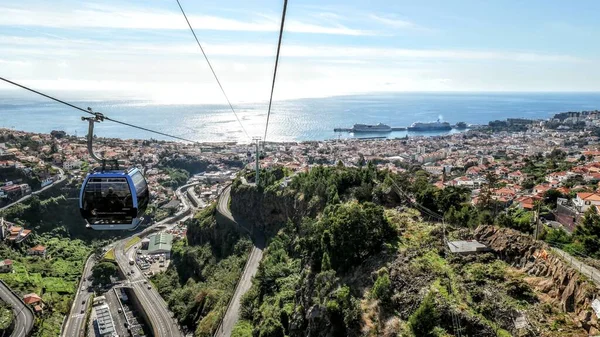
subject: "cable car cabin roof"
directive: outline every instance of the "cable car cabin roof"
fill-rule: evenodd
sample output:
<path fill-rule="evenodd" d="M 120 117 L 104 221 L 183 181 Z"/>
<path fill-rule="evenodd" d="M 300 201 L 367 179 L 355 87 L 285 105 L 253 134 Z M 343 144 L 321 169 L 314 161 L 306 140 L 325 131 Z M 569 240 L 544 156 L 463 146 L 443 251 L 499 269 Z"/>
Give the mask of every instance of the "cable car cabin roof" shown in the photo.
<path fill-rule="evenodd" d="M 113 177 L 117 177 L 130 176 L 137 172 L 142 172 L 137 168 L 131 168 L 127 170 L 99 170 L 89 173 L 88 177 L 95 176 Z"/>

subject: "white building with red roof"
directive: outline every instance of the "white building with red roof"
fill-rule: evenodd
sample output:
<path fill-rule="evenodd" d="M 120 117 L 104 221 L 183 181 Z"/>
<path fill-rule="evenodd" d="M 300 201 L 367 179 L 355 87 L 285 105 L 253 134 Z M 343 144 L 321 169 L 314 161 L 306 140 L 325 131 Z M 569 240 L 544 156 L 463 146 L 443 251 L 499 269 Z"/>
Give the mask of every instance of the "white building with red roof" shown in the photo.
<path fill-rule="evenodd" d="M 582 213 L 586 211 L 591 207 L 595 207 L 600 206 L 600 194 L 587 192 L 579 192 L 573 202 L 578 211 Z"/>

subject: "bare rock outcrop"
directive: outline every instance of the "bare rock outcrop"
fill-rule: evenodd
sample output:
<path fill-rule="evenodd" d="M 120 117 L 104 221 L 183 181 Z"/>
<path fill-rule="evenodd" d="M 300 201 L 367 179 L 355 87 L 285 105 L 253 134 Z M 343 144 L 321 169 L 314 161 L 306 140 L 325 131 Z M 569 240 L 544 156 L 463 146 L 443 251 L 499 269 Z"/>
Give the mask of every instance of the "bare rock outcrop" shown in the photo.
<path fill-rule="evenodd" d="M 591 307 L 591 303 L 599 294 L 598 288 L 594 283 L 583 276 L 560 257 L 552 253 L 552 249 L 546 244 L 535 240 L 531 237 L 518 231 L 507 228 L 499 228 L 491 226 L 479 226 L 475 232 L 475 238 L 488 246 L 502 259 L 513 266 L 521 269 L 531 275 L 548 279 L 535 285 L 537 290 L 546 293 L 554 300 L 562 311 L 572 314 L 578 325 L 585 329 L 590 333 L 599 331 L 600 327 L 596 315 Z"/>

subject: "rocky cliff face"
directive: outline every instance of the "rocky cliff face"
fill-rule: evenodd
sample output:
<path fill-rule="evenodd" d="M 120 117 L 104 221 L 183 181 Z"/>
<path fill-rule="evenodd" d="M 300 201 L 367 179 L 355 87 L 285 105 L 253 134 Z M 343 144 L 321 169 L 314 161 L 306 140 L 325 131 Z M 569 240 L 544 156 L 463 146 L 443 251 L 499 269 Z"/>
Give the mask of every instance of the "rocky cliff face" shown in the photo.
<path fill-rule="evenodd" d="M 552 253 L 552 249 L 546 244 L 542 242 L 537 242 L 529 236 L 517 231 L 506 228 L 498 228 L 491 226 L 479 226 L 475 232 L 475 238 L 482 243 L 486 244 L 506 262 L 538 278 L 526 280 L 539 291 L 547 294 L 551 301 L 564 312 L 569 313 L 573 318 L 578 326 L 583 328 L 591 335 L 599 335 L 600 327 L 597 317 L 591 306 L 591 302 L 600 293 L 597 286 L 591 281 L 586 278 L 559 257 Z"/>
<path fill-rule="evenodd" d="M 245 220 L 246 224 L 262 231 L 267 234 L 274 234 L 280 226 L 290 220 L 295 222 L 300 220 L 304 216 L 311 213 L 307 204 L 303 199 L 302 195 L 298 195 L 287 190 L 281 191 L 264 191 L 260 190 L 255 186 L 238 183 L 234 183 L 232 187 L 230 209 L 233 215 L 237 218 Z"/>

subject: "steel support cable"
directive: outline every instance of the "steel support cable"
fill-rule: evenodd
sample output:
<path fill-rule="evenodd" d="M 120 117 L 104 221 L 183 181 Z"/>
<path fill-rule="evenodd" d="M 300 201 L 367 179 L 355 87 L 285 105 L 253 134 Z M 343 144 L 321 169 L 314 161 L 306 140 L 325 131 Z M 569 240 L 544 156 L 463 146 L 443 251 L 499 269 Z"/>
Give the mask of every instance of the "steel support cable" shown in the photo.
<path fill-rule="evenodd" d="M 243 131 L 247 138 L 251 138 L 244 127 L 242 123 L 228 97 L 224 89 L 205 52 L 193 28 L 190 23 L 184 10 L 181 5 L 179 0 L 176 0 L 179 7 L 186 21 L 188 26 L 196 41 L 216 81 L 228 104 L 231 110 L 234 114 Z"/>
<path fill-rule="evenodd" d="M 266 122 L 264 136 L 263 138 L 266 143 L 267 134 L 272 104 L 273 95 L 275 86 L 279 58 L 282 39 L 282 34 L 283 36 L 285 18 L 287 9 L 287 0 L 284 0 L 284 3 L 280 28 L 277 49 L 275 63 L 272 82 L 272 86 L 270 96 L 268 108 L 267 118 Z"/>
<path fill-rule="evenodd" d="M 443 220 L 443 216 L 440 215 L 432 211 L 416 202 L 417 201 L 413 202 L 409 196 L 398 186 L 396 182 L 392 180 L 392 182 L 396 188 L 396 192 L 407 199 L 412 204 L 416 206 L 419 210 L 427 215 L 428 215 L 439 220 Z"/>
<path fill-rule="evenodd" d="M 1 77 L 0 76 L 0 80 L 19 87 L 34 93 L 70 107 L 89 114 L 96 116 L 96 113 L 82 108 L 67 102 L 43 93 L 5 78 Z M 199 143 L 192 140 L 177 136 L 172 135 L 162 132 L 139 126 L 129 123 L 113 119 L 109 117 L 103 116 L 103 119 L 119 124 L 142 130 L 148 132 L 153 133 L 172 138 L 193 143 Z"/>

